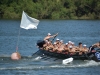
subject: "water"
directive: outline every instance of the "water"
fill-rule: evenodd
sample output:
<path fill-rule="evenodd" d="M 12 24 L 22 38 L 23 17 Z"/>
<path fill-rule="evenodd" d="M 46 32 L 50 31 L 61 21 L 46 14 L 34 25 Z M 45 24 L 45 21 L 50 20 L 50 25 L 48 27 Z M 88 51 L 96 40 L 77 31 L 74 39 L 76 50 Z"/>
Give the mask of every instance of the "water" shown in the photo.
<path fill-rule="evenodd" d="M 36 60 L 36 58 L 35 57 L 31 57 L 32 54 L 38 50 L 38 49 L 36 46 L 36 44 L 37 40 L 42 39 L 46 36 L 49 31 L 52 34 L 58 33 L 60 34 L 56 37 L 62 40 L 64 40 L 64 43 L 71 41 L 75 42 L 75 45 L 78 45 L 79 42 L 81 42 L 89 47 L 91 45 L 99 41 L 100 41 L 100 20 L 41 20 L 38 26 L 38 29 L 36 30 L 27 30 L 23 29 L 19 28 L 20 24 L 20 21 L 18 20 L 0 20 L 0 75 L 52 75 L 50 74 L 57 75 L 99 75 L 100 71 L 99 72 L 100 67 L 100 63 L 90 60 L 92 61 L 85 61 L 75 60 L 71 63 L 66 65 L 63 65 L 61 60 L 54 61 L 53 57 L 48 60 L 40 59 L 42 60 Z M 19 29 L 20 29 L 20 33 L 18 47 L 19 47 L 18 51 L 19 51 L 22 57 L 22 59 L 18 61 L 14 61 L 10 59 L 10 55 L 16 50 L 16 45 L 18 41 L 18 37 Z"/>

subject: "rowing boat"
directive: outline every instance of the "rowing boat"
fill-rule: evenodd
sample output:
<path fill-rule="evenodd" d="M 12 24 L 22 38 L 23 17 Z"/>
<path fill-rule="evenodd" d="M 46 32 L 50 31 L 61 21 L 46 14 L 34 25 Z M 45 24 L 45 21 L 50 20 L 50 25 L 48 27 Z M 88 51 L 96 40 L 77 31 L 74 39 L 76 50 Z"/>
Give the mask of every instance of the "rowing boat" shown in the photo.
<path fill-rule="evenodd" d="M 44 42 L 45 41 L 38 41 L 37 45 L 39 46 L 39 49 L 36 53 L 32 54 L 34 55 L 35 54 L 40 55 L 44 55 L 48 56 L 52 58 L 63 59 L 61 60 L 66 59 L 71 57 L 75 60 L 93 60 L 97 62 L 100 62 L 100 49 L 96 49 L 96 52 L 92 52 L 84 53 L 80 55 L 79 53 L 76 53 L 72 55 L 70 53 L 66 54 L 62 53 L 53 52 L 49 50 L 45 50 L 40 48 L 41 47 L 43 46 Z"/>

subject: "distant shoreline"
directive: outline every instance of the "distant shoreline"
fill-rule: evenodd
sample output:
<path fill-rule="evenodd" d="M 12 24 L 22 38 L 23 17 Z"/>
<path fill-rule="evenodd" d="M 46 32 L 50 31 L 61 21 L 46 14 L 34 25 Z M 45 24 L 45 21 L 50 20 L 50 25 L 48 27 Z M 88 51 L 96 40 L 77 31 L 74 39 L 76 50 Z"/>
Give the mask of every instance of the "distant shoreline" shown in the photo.
<path fill-rule="evenodd" d="M 37 19 L 44 19 L 59 20 L 64 20 L 62 19 L 69 20 L 81 20 L 88 19 L 86 20 L 90 19 L 91 20 L 96 19 L 100 19 L 100 0 L 79 0 L 81 1 L 77 0 L 4 0 L 0 1 L 0 19 L 21 19 L 22 13 L 24 11 L 30 16 Z"/>
<path fill-rule="evenodd" d="M 100 20 L 100 19 L 38 19 L 41 20 Z M 19 19 L 13 18 L 15 19 L 9 18 L 10 19 L 6 18 L 8 19 L 4 18 L 0 18 L 0 20 L 21 20 L 21 18 Z"/>

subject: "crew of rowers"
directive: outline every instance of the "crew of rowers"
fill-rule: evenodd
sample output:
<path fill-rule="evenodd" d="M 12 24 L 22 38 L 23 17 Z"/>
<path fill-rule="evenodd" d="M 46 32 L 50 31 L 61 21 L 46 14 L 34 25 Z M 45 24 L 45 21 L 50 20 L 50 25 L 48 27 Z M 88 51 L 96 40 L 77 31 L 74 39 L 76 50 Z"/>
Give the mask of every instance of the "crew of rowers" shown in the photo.
<path fill-rule="evenodd" d="M 82 45 L 81 41 L 78 46 L 75 46 L 74 42 L 70 41 L 67 42 L 69 43 L 63 43 L 63 40 L 61 40 L 57 38 L 55 42 L 53 44 L 52 41 L 49 39 L 52 38 L 56 37 L 58 34 L 58 33 L 54 35 L 51 35 L 49 32 L 45 38 L 44 37 L 45 44 L 43 45 L 43 49 L 46 50 L 50 50 L 48 51 L 60 53 L 67 54 L 69 53 L 73 55 L 73 54 L 77 53 L 81 54 L 80 55 L 84 53 L 88 53 L 90 50 L 88 49 L 90 49 L 95 52 L 96 51 L 92 49 L 94 49 L 94 47 L 99 47 L 100 49 L 100 42 L 93 45 L 89 48 L 86 47 L 88 46 L 84 45 L 86 44 Z M 55 39 L 53 39 L 53 40 L 54 40 Z"/>

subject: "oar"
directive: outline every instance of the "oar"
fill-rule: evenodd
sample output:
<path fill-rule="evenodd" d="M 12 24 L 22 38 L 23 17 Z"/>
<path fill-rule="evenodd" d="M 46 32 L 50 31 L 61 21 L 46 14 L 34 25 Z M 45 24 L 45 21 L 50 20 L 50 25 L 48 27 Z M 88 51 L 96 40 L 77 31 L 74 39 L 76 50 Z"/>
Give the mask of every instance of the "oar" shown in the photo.
<path fill-rule="evenodd" d="M 32 55 L 32 56 L 39 52 L 39 50 L 33 54 Z"/>
<path fill-rule="evenodd" d="M 49 57 L 47 55 L 43 54 L 39 57 L 43 57 L 40 59 L 47 59 Z"/>
<path fill-rule="evenodd" d="M 42 58 L 41 59 L 47 60 L 51 58 L 50 56 L 45 55 L 41 56 Z"/>
<path fill-rule="evenodd" d="M 73 58 L 72 57 L 62 60 L 62 64 L 66 65 L 67 64 L 72 62 L 73 60 Z"/>
<path fill-rule="evenodd" d="M 43 60 L 46 60 L 51 59 L 51 57 L 48 57 Z"/>
<path fill-rule="evenodd" d="M 51 42 L 55 41 L 54 40 L 58 34 L 57 32 L 56 36 L 55 35 Z"/>
<path fill-rule="evenodd" d="M 44 59 L 48 57 L 44 55 L 40 57 L 43 57 L 40 59 Z"/>
<path fill-rule="evenodd" d="M 52 58 L 52 56 L 48 56 L 43 54 L 41 57 L 43 57 L 41 59 L 47 60 Z"/>
<path fill-rule="evenodd" d="M 55 61 L 59 59 L 60 58 L 57 58 L 52 61 Z"/>
<path fill-rule="evenodd" d="M 44 54 L 41 55 L 35 58 L 36 59 L 42 59 L 46 58 Z"/>

